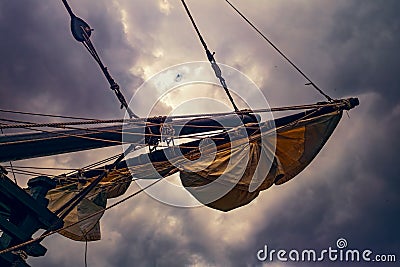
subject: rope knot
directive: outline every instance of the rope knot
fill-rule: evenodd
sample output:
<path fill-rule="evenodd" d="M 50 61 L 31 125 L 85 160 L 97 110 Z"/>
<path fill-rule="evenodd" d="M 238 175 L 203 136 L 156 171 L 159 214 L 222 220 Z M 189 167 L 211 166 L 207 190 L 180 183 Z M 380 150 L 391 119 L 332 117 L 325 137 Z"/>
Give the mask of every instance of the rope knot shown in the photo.
<path fill-rule="evenodd" d="M 117 83 L 113 83 L 110 87 L 113 91 L 119 91 L 119 87 L 120 88 L 118 84 Z"/>
<path fill-rule="evenodd" d="M 8 173 L 8 172 L 4 167 L 0 165 L 0 177 L 4 176 L 2 175 L 7 175 Z"/>

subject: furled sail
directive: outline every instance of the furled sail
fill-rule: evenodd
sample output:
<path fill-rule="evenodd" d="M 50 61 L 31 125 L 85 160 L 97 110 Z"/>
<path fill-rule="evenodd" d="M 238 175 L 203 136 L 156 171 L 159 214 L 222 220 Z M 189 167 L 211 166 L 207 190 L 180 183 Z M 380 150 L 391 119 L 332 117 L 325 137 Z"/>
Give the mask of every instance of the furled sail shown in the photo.
<path fill-rule="evenodd" d="M 87 220 L 81 221 L 82 219 L 102 210 L 106 207 L 107 199 L 115 198 L 125 193 L 131 183 L 131 179 L 129 171 L 127 168 L 121 168 L 110 173 L 102 180 L 100 184 L 85 197 L 68 215 L 64 220 L 64 225 L 76 224 L 60 232 L 63 235 L 73 240 L 80 241 L 91 241 L 100 240 L 101 238 L 100 226 L 99 221 L 103 214 L 103 211 Z M 49 201 L 48 208 L 54 212 L 79 192 L 79 191 L 95 177 L 89 177 L 86 182 L 79 181 L 71 182 L 71 178 L 65 181 L 59 180 L 59 185 L 54 189 L 48 192 L 46 196 Z M 87 176 L 91 176 L 89 172 Z M 78 179 L 81 177 L 75 177 Z"/>
<path fill-rule="evenodd" d="M 199 172 L 195 172 L 181 171 L 180 175 L 182 183 L 199 201 L 212 208 L 223 211 L 229 211 L 249 203 L 257 197 L 260 191 L 266 190 L 274 184 L 279 185 L 284 183 L 290 180 L 307 167 L 326 142 L 336 127 L 342 115 L 342 111 L 334 111 L 327 113 L 318 115 L 296 121 L 296 123 L 281 126 L 276 128 L 276 136 L 270 135 L 274 140 L 269 140 L 261 144 L 259 135 L 248 143 L 245 142 L 233 148 L 229 156 L 225 156 L 224 153 L 218 153 L 212 164 L 207 168 Z M 234 161 L 237 162 L 243 161 L 248 162 L 247 167 L 240 179 L 236 177 L 234 172 L 229 172 L 224 168 L 232 157 L 236 157 Z M 208 199 L 211 192 L 216 186 L 209 187 L 205 186 L 213 181 L 217 182 L 219 190 L 223 190 L 223 187 L 234 187 L 229 192 L 222 197 L 210 203 L 204 203 L 202 199 Z M 276 147 L 275 154 L 272 158 L 271 155 L 263 156 L 262 153 L 273 153 L 270 148 L 270 144 L 276 140 Z M 254 179 L 263 181 L 255 190 L 249 190 L 251 183 Z M 265 162 L 260 162 L 260 159 L 270 159 L 274 158 L 270 165 Z M 271 166 L 271 168 L 265 172 L 263 165 Z M 257 171 L 258 163 L 262 168 Z M 224 179 L 217 179 L 223 174 Z M 241 154 L 237 158 L 237 153 Z M 248 156 L 248 160 L 244 159 Z"/>
<path fill-rule="evenodd" d="M 169 176 L 180 171 L 180 178 L 183 186 L 197 199 L 206 206 L 222 211 L 229 211 L 249 203 L 257 197 L 261 191 L 266 190 L 274 184 L 280 185 L 290 180 L 306 168 L 322 148 L 340 121 L 343 110 L 352 108 L 359 102 L 341 102 L 341 104 L 306 111 L 274 120 L 273 125 L 269 122 L 260 123 L 256 122 L 248 122 L 241 128 L 236 128 L 229 138 L 227 133 L 218 134 L 216 140 L 209 144 L 201 144 L 201 140 L 194 141 L 130 158 L 122 162 L 113 170 L 107 176 L 79 205 L 66 219 L 66 224 L 75 222 L 92 213 L 105 207 L 107 198 L 112 198 L 122 195 L 128 187 L 132 178 L 145 179 L 156 179 Z M 55 210 L 68 200 L 82 187 L 101 174 L 102 169 L 84 172 L 80 175 L 87 180 L 86 184 L 71 182 L 72 178 L 79 179 L 78 175 L 70 178 L 48 194 L 50 210 Z M 96 216 L 62 232 L 66 236 L 75 240 L 96 240 L 100 238 L 99 220 L 102 215 Z"/>

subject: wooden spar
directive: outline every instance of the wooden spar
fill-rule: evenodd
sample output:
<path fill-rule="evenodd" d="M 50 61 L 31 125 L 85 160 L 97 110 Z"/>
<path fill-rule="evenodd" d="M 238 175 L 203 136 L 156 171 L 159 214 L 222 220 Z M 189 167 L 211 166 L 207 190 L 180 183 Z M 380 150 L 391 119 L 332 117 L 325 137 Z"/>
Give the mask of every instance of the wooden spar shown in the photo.
<path fill-rule="evenodd" d="M 336 111 L 350 110 L 359 104 L 358 99 L 354 98 L 348 100 L 348 105 L 328 106 L 316 109 L 301 112 L 275 119 L 269 126 L 278 128 L 295 122 L 303 118 L 311 118 L 316 117 Z M 166 154 L 170 150 L 176 149 L 176 147 L 172 147 L 161 150 L 159 150 L 149 153 L 147 157 L 153 163 L 168 161 Z M 116 169 L 123 169 L 128 167 L 126 166 L 133 166 L 143 164 L 144 160 L 140 158 L 142 156 L 137 156 L 121 162 L 116 166 Z M 201 140 L 196 140 L 194 141 L 182 144 L 180 150 L 183 155 L 190 152 L 190 151 L 197 150 Z M 98 169 L 94 170 L 89 170 L 81 173 L 81 176 L 90 179 L 96 177 L 101 174 L 104 169 L 104 165 Z M 213 141 L 218 145 L 228 142 L 230 137 L 224 134 L 220 134 L 213 136 L 217 138 Z M 247 133 L 250 137 L 258 128 L 256 127 L 249 127 Z M 268 126 L 268 122 L 262 122 L 258 124 L 264 126 Z M 75 174 L 70 176 L 71 177 L 79 178 Z"/>
<path fill-rule="evenodd" d="M 128 134 L 124 136 L 124 141 L 135 144 L 144 144 L 145 128 L 148 124 L 144 121 L 135 123 L 133 127 L 128 127 L 122 129 L 122 125 L 84 129 L 80 130 L 67 130 L 50 132 L 46 130 L 47 132 L 8 135 L 0 137 L 0 162 L 5 162 L 68 153 L 94 149 L 120 145 L 123 139 L 122 130 Z M 228 127 L 234 127 L 242 125 L 244 123 L 255 122 L 256 118 L 252 115 L 230 115 L 211 118 L 199 118 L 186 121 L 178 120 L 167 123 L 174 128 L 175 133 L 180 136 L 213 131 L 217 130 L 221 130 L 221 125 Z"/>
<path fill-rule="evenodd" d="M 63 227 L 63 221 L 58 218 L 54 213 L 47 209 L 48 201 L 45 197 L 48 191 L 56 186 L 55 181 L 43 176 L 32 179 L 28 182 L 29 191 L 26 191 L 18 186 L 7 177 L 4 169 L 0 168 L 0 191 L 2 192 L 0 196 L 0 228 L 3 232 L 0 238 L 0 251 L 14 245 L 30 240 L 35 232 L 40 229 L 46 229 L 53 230 Z M 9 252 L 0 255 L 0 266 L 29 266 L 18 253 Z M 37 242 L 26 246 L 22 249 L 26 255 L 37 257 L 42 256 L 46 253 L 47 249 Z"/>

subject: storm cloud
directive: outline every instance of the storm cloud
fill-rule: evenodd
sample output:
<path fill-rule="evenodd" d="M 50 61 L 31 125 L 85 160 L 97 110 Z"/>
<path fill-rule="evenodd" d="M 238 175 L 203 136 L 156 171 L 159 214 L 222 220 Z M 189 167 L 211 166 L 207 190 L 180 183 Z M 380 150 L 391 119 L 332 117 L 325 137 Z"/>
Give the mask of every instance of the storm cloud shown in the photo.
<path fill-rule="evenodd" d="M 102 219 L 102 241 L 89 243 L 88 266 L 261 266 L 255 254 L 267 244 L 272 249 L 325 249 L 330 246 L 335 247 L 337 238 L 346 238 L 350 248 L 371 249 L 375 253 L 400 255 L 400 233 L 398 229 L 400 192 L 398 149 L 400 130 L 399 74 L 400 49 L 400 2 L 395 0 L 338 0 L 266 1 L 232 1 L 322 88 L 334 98 L 356 96 L 360 98 L 360 106 L 344 115 L 336 131 L 318 156 L 309 167 L 289 183 L 262 192 L 257 200 L 246 206 L 225 214 L 204 207 L 188 209 L 165 205 L 143 194 L 106 213 Z M 99 118 L 122 118 L 124 114 L 98 67 L 85 50 L 69 33 L 69 17 L 60 1 L 45 0 L 38 2 L 16 0 L 0 2 L 0 108 Z M 71 7 L 94 28 L 93 41 L 105 63 L 129 99 L 142 82 L 159 71 L 172 65 L 205 59 L 204 52 L 179 0 L 128 1 L 124 0 L 108 1 L 70 0 Z M 272 49 L 222 1 L 187 1 L 211 50 L 216 52 L 216 59 L 245 73 L 259 86 L 272 106 L 308 103 L 324 100 Z M 28 262 L 34 266 L 83 266 L 84 245 L 56 235 L 42 242 L 49 250 L 44 258 L 29 258 Z M 58 155 L 59 162 L 76 167 L 78 163 L 91 162 L 108 154 L 107 150 L 96 155 L 86 154 L 67 155 L 68 162 Z M 301 263 L 284 264 L 267 262 L 265 266 L 297 266 Z M 343 265 L 339 263 L 322 262 L 314 266 Z M 36 159 L 33 163 L 46 164 L 51 159 Z M 133 185 L 129 192 L 133 192 L 138 188 Z"/>

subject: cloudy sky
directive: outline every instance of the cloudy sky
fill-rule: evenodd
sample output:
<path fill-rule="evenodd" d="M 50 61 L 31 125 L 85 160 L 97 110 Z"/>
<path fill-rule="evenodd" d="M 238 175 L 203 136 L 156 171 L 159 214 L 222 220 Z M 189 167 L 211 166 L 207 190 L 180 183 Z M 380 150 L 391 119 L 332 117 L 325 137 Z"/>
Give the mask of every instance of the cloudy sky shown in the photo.
<path fill-rule="evenodd" d="M 89 243 L 88 266 L 261 266 L 255 254 L 266 245 L 272 249 L 324 249 L 334 247 L 338 238 L 346 238 L 350 248 L 371 249 L 375 253 L 400 255 L 399 207 L 400 193 L 398 150 L 400 130 L 399 74 L 400 48 L 400 2 L 396 0 L 257 0 L 245 1 L 231 0 L 253 21 L 319 85 L 334 98 L 358 96 L 362 105 L 345 115 L 328 143 L 309 167 L 289 183 L 266 190 L 251 204 L 228 213 L 223 213 L 202 207 L 189 209 L 173 207 L 161 203 L 144 194 L 108 212 L 102 219 L 102 241 Z M 0 108 L 98 118 L 122 118 L 124 114 L 94 62 L 80 44 L 74 41 L 69 31 L 69 17 L 60 1 L 48 0 L 37 1 L 15 0 L 0 2 Z M 71 7 L 94 28 L 93 41 L 114 77 L 120 84 L 128 99 L 147 78 L 172 65 L 205 59 L 204 53 L 180 2 L 176 0 L 153 0 L 149 1 L 127 0 L 70 0 Z M 187 2 L 211 50 L 216 51 L 216 60 L 244 72 L 258 85 L 272 106 L 308 103 L 324 100 L 312 88 L 304 86 L 305 81 L 244 23 L 223 0 L 193 1 Z M 49 250 L 45 257 L 28 260 L 34 266 L 84 266 L 84 244 L 71 241 L 61 236 L 52 236 L 43 242 Z M 121 150 L 115 148 L 94 153 L 81 153 L 14 163 L 77 167 Z M 300 264 L 279 264 L 275 262 L 265 266 L 296 266 Z"/>

